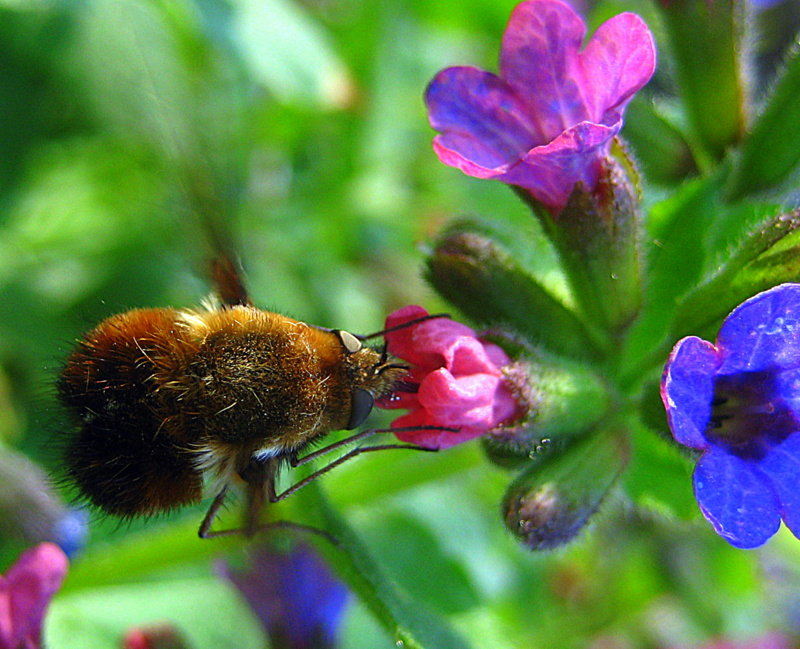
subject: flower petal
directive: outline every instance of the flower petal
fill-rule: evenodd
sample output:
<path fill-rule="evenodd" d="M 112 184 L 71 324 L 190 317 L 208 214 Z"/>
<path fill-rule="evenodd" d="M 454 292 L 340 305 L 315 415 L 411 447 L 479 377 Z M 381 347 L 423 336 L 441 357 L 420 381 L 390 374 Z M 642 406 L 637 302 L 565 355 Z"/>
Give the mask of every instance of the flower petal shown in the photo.
<path fill-rule="evenodd" d="M 420 386 L 418 395 L 420 403 L 430 415 L 431 423 L 446 426 L 477 427 L 485 431 L 500 423 L 493 420 L 493 406 L 494 396 L 501 379 L 498 377 L 485 374 L 478 374 L 456 378 L 444 368 L 429 374 Z"/>
<path fill-rule="evenodd" d="M 800 430 L 788 437 L 781 443 L 773 447 L 767 454 L 760 464 L 762 471 L 771 479 L 781 504 L 781 515 L 787 527 L 792 531 L 794 535 L 800 538 L 800 491 L 797 486 L 797 480 L 800 473 Z"/>
<path fill-rule="evenodd" d="M 9 570 L 6 575 L 6 584 L 8 589 L 13 636 L 17 644 L 12 641 L 12 646 L 22 645 L 23 641 L 29 639 L 38 644 L 44 615 L 50 600 L 59 588 L 68 569 L 68 559 L 62 550 L 54 543 L 42 543 L 23 553 L 19 559 Z"/>
<path fill-rule="evenodd" d="M 516 162 L 521 153 L 546 140 L 538 139 L 526 114 L 526 108 L 504 81 L 493 74 L 471 67 L 451 67 L 439 72 L 429 85 L 425 95 L 431 126 L 441 133 L 434 140 L 434 148 L 441 161 L 474 177 L 490 178 L 504 172 L 508 166 Z"/>
<path fill-rule="evenodd" d="M 501 75 L 528 106 L 528 113 L 535 122 L 537 143 L 547 143 L 572 125 L 591 118 L 585 105 L 581 74 L 578 65 L 578 52 L 585 34 L 585 26 L 579 15 L 567 4 L 558 0 L 528 0 L 517 5 L 512 14 L 503 37 L 500 65 Z"/>
<path fill-rule="evenodd" d="M 476 338 L 469 338 L 461 336 L 452 341 L 443 351 L 444 361 L 444 367 L 450 371 L 454 376 L 463 376 L 481 374 L 500 376 L 501 372 L 489 357 L 482 342 Z M 503 365 L 509 363 L 508 358 Z"/>
<path fill-rule="evenodd" d="M 732 312 L 722 325 L 717 340 L 717 347 L 720 351 L 722 361 L 719 374 L 756 371 L 779 367 L 786 368 L 797 367 L 800 357 L 800 284 L 783 284 L 763 292 L 746 301 Z"/>
<path fill-rule="evenodd" d="M 718 447 L 712 447 L 698 462 L 694 474 L 695 496 L 704 515 L 720 535 L 733 545 L 740 548 L 752 548 L 763 545 L 780 527 L 780 506 L 771 482 L 758 468 L 755 464 L 741 459 Z"/>
<path fill-rule="evenodd" d="M 715 373 L 718 365 L 717 351 L 711 343 L 696 337 L 688 337 L 679 341 L 673 349 L 666 365 L 661 384 L 661 395 L 667 414 L 668 424 L 676 441 L 691 448 L 704 449 L 708 447 L 704 432 L 710 420 L 714 390 Z"/>
<path fill-rule="evenodd" d="M 589 108 L 589 117 L 594 121 L 603 121 L 606 113 L 610 110 L 621 113 L 632 96 L 648 82 L 655 70 L 656 56 L 654 40 L 647 26 L 640 17 L 632 13 L 623 13 L 608 20 L 598 28 L 580 58 L 583 79 L 582 84 L 584 100 Z"/>
<path fill-rule="evenodd" d="M 611 140 L 620 130 L 622 123 L 620 118 L 614 124 L 608 125 L 583 122 L 563 132 L 547 145 L 536 147 L 527 152 L 522 161 L 498 179 L 504 182 L 522 187 L 528 190 L 541 202 L 551 207 L 559 208 L 565 205 L 576 183 L 582 182 L 586 188 L 593 188 L 598 180 L 600 168 L 600 159 Z"/>

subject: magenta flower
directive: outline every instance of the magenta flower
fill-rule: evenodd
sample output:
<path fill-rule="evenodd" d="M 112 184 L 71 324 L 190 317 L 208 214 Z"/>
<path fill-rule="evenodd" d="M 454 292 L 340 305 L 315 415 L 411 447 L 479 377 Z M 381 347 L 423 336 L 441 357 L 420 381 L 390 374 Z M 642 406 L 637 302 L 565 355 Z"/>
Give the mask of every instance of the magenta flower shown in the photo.
<path fill-rule="evenodd" d="M 458 431 L 422 430 L 397 432 L 396 436 L 403 441 L 430 448 L 446 448 L 466 441 L 519 418 L 522 411 L 502 370 L 512 362 L 499 346 L 480 340 L 472 329 L 447 318 L 436 318 L 386 333 L 388 352 L 412 365 L 401 389 L 377 405 L 392 409 L 410 409 L 408 413 L 394 420 L 392 427 L 438 426 L 458 428 Z M 386 330 L 429 314 L 420 306 L 408 306 L 391 313 L 386 320 Z"/>
<path fill-rule="evenodd" d="M 436 74 L 425 95 L 431 126 L 440 133 L 434 140 L 434 149 L 441 161 L 477 178 L 492 178 L 524 189 L 555 213 L 564 207 L 576 183 L 581 182 L 588 191 L 594 190 L 599 178 L 602 159 L 607 156 L 612 138 L 621 130 L 623 110 L 634 94 L 648 82 L 655 68 L 655 45 L 648 27 L 635 13 L 621 13 L 600 26 L 584 50 L 580 50 L 587 28 L 582 19 L 568 4 L 559 0 L 526 0 L 515 7 L 504 34 L 500 59 L 500 76 L 472 67 L 450 67 Z"/>
<path fill-rule="evenodd" d="M 0 576 L 0 649 L 37 649 L 41 647 L 41 632 L 44 615 L 51 599 L 61 585 L 68 568 L 68 558 L 57 545 L 50 543 L 42 543 L 24 552 L 18 560 L 4 576 Z"/>
<path fill-rule="evenodd" d="M 662 381 L 661 392 L 672 434 L 679 443 L 702 452 L 693 475 L 695 495 L 702 512 L 720 535 L 736 547 L 751 548 L 761 545 L 779 529 L 781 519 L 796 536 L 800 536 L 800 491 L 797 487 L 797 478 L 800 473 L 800 284 L 784 284 L 754 296 L 735 309 L 724 321 L 715 345 L 696 337 L 686 337 L 675 345 L 666 366 Z"/>

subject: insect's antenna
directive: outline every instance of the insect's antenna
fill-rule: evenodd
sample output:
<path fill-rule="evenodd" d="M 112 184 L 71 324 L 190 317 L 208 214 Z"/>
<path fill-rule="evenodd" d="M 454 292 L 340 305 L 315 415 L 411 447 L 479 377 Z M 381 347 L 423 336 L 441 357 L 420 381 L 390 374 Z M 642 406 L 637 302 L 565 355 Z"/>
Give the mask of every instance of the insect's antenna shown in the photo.
<path fill-rule="evenodd" d="M 450 318 L 450 314 L 444 313 L 437 314 L 430 314 L 416 318 L 395 326 L 387 328 L 371 334 L 356 336 L 360 340 L 366 340 L 377 337 L 421 323 L 428 320 L 443 318 Z"/>

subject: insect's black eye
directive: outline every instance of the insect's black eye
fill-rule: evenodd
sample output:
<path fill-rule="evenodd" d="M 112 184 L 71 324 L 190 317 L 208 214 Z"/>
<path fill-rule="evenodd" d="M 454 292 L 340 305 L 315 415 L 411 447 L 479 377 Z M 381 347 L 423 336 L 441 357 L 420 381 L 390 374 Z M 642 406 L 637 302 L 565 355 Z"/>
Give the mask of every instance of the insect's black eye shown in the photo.
<path fill-rule="evenodd" d="M 346 331 L 340 330 L 335 331 L 347 353 L 352 354 L 358 352 L 362 347 L 362 342 L 354 335 Z"/>
<path fill-rule="evenodd" d="M 355 388 L 352 394 L 351 412 L 349 421 L 346 429 L 350 430 L 358 427 L 363 423 L 370 413 L 373 407 L 374 399 L 371 393 L 366 390 L 359 388 Z"/>

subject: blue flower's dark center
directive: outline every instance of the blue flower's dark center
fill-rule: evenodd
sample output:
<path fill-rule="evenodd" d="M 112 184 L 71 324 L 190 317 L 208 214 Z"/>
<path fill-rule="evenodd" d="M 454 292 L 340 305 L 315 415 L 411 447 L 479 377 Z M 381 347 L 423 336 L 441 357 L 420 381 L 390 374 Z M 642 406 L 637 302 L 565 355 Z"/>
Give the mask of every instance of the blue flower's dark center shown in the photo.
<path fill-rule="evenodd" d="M 800 429 L 800 424 L 778 389 L 777 382 L 778 372 L 768 371 L 751 372 L 717 377 L 712 404 L 712 412 L 706 436 L 711 440 L 744 450 L 745 446 L 754 451 L 762 446 L 761 442 L 769 444 L 782 440 L 791 433 Z"/>

